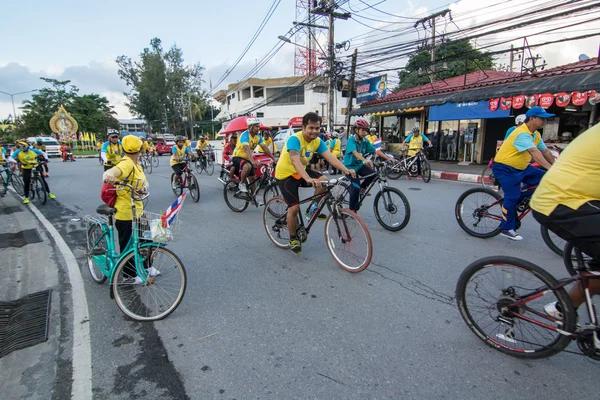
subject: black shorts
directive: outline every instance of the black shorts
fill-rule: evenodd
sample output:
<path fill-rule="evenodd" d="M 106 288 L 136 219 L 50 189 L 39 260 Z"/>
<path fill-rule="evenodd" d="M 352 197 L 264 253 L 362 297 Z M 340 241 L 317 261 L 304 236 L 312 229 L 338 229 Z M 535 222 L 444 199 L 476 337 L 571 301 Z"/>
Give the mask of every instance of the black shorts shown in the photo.
<path fill-rule="evenodd" d="M 282 194 L 282 195 L 288 206 L 293 206 L 299 204 L 299 187 L 312 187 L 311 183 L 310 185 L 304 178 L 297 179 L 291 176 L 283 180 L 278 180 L 278 186 Z M 310 178 L 319 178 L 323 175 L 315 170 L 308 169 L 306 171 Z"/>
<path fill-rule="evenodd" d="M 247 160 L 241 157 L 233 157 L 232 159 L 232 163 L 235 168 L 235 172 L 234 172 L 236 175 L 240 173 L 243 167 L 246 163 L 250 163 L 251 169 L 249 175 L 249 176 L 253 176 L 255 171 L 255 169 L 250 161 Z"/>
<path fill-rule="evenodd" d="M 183 172 L 183 170 L 187 164 L 188 163 L 179 163 L 172 165 L 172 168 L 175 173 L 177 176 L 181 176 Z"/>
<path fill-rule="evenodd" d="M 548 217 L 532 209 L 533 216 L 541 225 L 546 227 L 560 237 L 579 249 L 584 253 L 594 258 L 596 264 L 600 263 L 600 201 L 591 201 L 584 204 L 576 210 L 575 210 L 560 204 Z M 598 269 L 596 265 L 594 269 Z"/>

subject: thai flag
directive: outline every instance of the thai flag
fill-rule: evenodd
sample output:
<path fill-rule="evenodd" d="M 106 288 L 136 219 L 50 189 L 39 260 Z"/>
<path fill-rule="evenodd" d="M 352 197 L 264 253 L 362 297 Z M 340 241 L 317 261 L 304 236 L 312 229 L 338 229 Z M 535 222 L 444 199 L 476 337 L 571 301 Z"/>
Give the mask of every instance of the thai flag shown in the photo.
<path fill-rule="evenodd" d="M 381 151 L 382 141 L 380 138 L 377 138 L 374 142 L 373 144 L 377 152 Z"/>
<path fill-rule="evenodd" d="M 185 192 L 180 196 L 179 196 L 169 208 L 162 214 L 161 219 L 163 228 L 168 228 L 172 224 L 181 208 L 186 196 L 187 192 Z"/>

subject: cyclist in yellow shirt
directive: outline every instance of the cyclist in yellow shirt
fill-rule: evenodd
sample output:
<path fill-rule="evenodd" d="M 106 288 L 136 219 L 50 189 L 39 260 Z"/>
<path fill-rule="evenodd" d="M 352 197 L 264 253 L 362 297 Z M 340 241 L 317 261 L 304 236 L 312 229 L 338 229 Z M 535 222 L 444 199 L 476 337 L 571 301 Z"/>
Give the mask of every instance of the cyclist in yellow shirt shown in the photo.
<path fill-rule="evenodd" d="M 232 162 L 235 168 L 235 174 L 240 173 L 240 179 L 239 190 L 244 193 L 248 192 L 246 184 L 246 178 L 254 174 L 254 170 L 258 165 L 254 160 L 252 155 L 253 151 L 257 146 L 261 146 L 267 155 L 274 159 L 274 157 L 270 149 L 266 146 L 262 137 L 259 133 L 260 131 L 260 121 L 256 118 L 248 118 L 246 122 L 247 122 L 248 129 L 242 133 L 237 142 L 235 150 L 234 150 Z"/>
<path fill-rule="evenodd" d="M 267 130 L 266 130 L 262 132 L 262 134 L 263 140 L 265 145 L 270 149 L 273 154 L 275 153 L 275 148 L 272 137 L 271 136 L 271 132 Z M 263 146 L 259 146 L 257 149 L 258 153 L 264 154 L 265 152 L 262 147 Z"/>
<path fill-rule="evenodd" d="M 596 271 L 600 270 L 600 124 L 598 124 L 581 134 L 568 145 L 554 164 L 543 177 L 532 197 L 530 204 L 534 218 L 540 223 L 593 259 L 589 264 L 590 268 Z M 581 284 L 576 284 L 570 290 L 569 294 L 576 309 L 584 302 L 584 291 Z M 556 303 L 551 303 L 543 307 L 548 314 L 556 318 L 562 318 L 562 311 Z M 592 294 L 600 293 L 600 280 L 591 279 L 589 283 Z"/>
<path fill-rule="evenodd" d="M 200 136 L 195 148 L 198 158 L 200 158 L 202 163 L 205 168 L 206 166 L 206 153 L 207 149 L 210 150 L 210 143 L 207 139 L 206 136 L 202 135 L 204 136 Z"/>
<path fill-rule="evenodd" d="M 149 145 L 145 138 L 143 138 L 141 139 L 142 143 L 141 151 L 142 155 L 147 155 L 148 153 Z"/>
<path fill-rule="evenodd" d="M 372 127 L 369 130 L 369 135 L 366 137 L 368 141 L 372 144 L 374 143 L 377 138 L 376 132 L 376 128 Z"/>
<path fill-rule="evenodd" d="M 429 147 L 432 145 L 430 140 L 424 135 L 420 133 L 419 127 L 415 126 L 412 130 L 413 133 L 409 135 L 405 141 L 402 146 L 402 150 L 404 151 L 406 147 L 406 143 L 408 143 L 408 156 L 410 157 L 418 153 L 423 147 L 423 143 L 426 142 Z M 416 160 L 418 174 L 417 179 L 422 179 L 421 166 L 420 159 Z M 407 179 L 410 179 L 410 174 L 407 174 Z"/>
<path fill-rule="evenodd" d="M 170 161 L 170 165 L 176 175 L 174 180 L 172 184 L 174 190 L 181 184 L 181 177 L 184 169 L 187 163 L 186 156 L 189 155 L 194 158 L 189 146 L 185 146 L 185 138 L 182 136 L 176 136 L 176 144 L 172 148 L 172 155 Z"/>
<path fill-rule="evenodd" d="M 108 136 L 108 141 L 103 144 L 101 151 L 101 156 L 104 162 L 104 170 L 106 171 L 119 163 L 121 159 L 123 152 L 122 144 L 119 139 L 119 133 L 116 131 L 112 131 Z"/>
<path fill-rule="evenodd" d="M 23 203 L 28 204 L 30 203 L 29 194 L 32 171 L 34 168 L 38 170 L 42 181 L 50 199 L 54 199 L 55 195 L 51 193 L 41 168 L 37 160 L 41 156 L 47 160 L 47 155 L 41 151 L 30 147 L 26 141 L 20 141 L 16 143 L 22 148 L 12 153 L 9 159 L 12 162 L 21 162 L 22 175 L 24 186 L 24 195 L 25 197 Z"/>

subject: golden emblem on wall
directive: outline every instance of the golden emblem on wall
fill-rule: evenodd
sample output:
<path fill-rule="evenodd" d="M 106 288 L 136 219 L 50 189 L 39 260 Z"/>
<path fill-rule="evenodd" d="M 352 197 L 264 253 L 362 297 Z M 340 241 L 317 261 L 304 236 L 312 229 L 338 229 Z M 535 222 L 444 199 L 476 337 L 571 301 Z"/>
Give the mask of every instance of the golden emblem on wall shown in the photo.
<path fill-rule="evenodd" d="M 76 120 L 68 113 L 61 104 L 55 114 L 50 120 L 49 124 L 52 131 L 58 135 L 76 133 L 78 129 L 78 124 Z"/>

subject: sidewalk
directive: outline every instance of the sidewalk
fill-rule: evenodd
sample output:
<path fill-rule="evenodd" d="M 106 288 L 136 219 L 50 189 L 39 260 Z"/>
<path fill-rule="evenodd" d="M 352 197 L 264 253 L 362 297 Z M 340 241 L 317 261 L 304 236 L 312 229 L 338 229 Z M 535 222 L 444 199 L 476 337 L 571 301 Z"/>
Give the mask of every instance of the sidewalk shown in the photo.
<path fill-rule="evenodd" d="M 46 399 L 56 392 L 56 378 L 61 334 L 64 327 L 61 323 L 61 297 L 63 293 L 59 285 L 59 269 L 60 257 L 55 251 L 48 234 L 31 211 L 26 208 L 13 192 L 9 191 L 0 200 L 0 234 L 3 239 L 0 240 L 0 301 L 11 301 L 19 299 L 27 295 L 52 288 L 48 326 L 48 341 L 11 352 L 0 359 L 0 369 L 3 375 L 0 381 L 0 392 L 5 399 Z"/>

